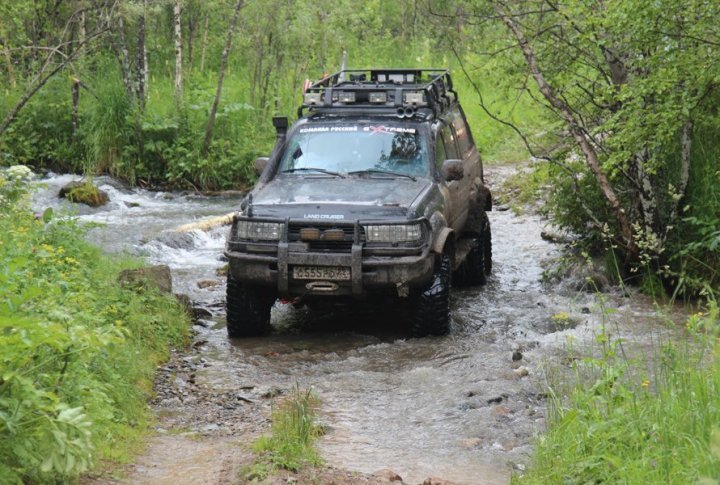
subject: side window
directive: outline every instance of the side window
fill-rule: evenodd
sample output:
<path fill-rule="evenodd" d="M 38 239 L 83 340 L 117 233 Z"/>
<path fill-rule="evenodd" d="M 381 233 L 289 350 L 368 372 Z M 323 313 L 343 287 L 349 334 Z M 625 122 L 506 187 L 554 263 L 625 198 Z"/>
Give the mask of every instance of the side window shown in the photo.
<path fill-rule="evenodd" d="M 440 132 L 444 141 L 445 145 L 446 159 L 459 159 L 458 152 L 456 146 L 456 142 L 455 137 L 452 131 L 448 125 L 443 125 Z"/>
<path fill-rule="evenodd" d="M 469 130 L 462 114 L 458 111 L 453 112 L 452 124 L 456 135 L 460 157 L 466 157 L 472 148 L 472 142 Z"/>
<path fill-rule="evenodd" d="M 439 170 L 442 166 L 443 162 L 447 159 L 444 141 L 439 130 L 436 137 L 435 152 L 435 158 L 436 166 Z"/>

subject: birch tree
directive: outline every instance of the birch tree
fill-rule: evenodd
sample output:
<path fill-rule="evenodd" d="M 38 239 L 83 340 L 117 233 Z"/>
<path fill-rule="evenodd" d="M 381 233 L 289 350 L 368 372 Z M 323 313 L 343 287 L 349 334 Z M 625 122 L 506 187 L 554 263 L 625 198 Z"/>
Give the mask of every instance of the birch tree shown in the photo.
<path fill-rule="evenodd" d="M 173 9 L 174 29 L 175 65 L 174 92 L 175 100 L 178 104 L 182 101 L 183 81 L 182 56 L 182 33 L 181 10 L 181 4 L 180 0 L 175 0 Z"/>

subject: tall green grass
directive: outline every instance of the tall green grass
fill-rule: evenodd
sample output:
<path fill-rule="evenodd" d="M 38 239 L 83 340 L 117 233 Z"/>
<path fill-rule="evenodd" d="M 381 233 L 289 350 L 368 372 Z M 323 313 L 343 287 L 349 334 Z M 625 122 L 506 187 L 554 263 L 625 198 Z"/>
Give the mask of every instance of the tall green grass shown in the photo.
<path fill-rule="evenodd" d="M 49 210 L 38 220 L 28 208 L 25 171 L 15 168 L 0 175 L 0 303 L 0 477 L 1 483 L 43 483 L 71 481 L 103 460 L 128 460 L 132 450 L 142 445 L 141 437 L 151 417 L 146 401 L 151 394 L 156 365 L 168 357 L 169 346 L 183 346 L 188 334 L 188 318 L 173 298 L 150 291 L 135 291 L 118 286 L 117 277 L 120 270 L 139 263 L 110 258 L 83 240 L 84 231 L 71 219 L 54 217 Z"/>
<path fill-rule="evenodd" d="M 657 347 L 657 355 L 649 360 L 633 360 L 626 358 L 620 341 L 610 339 L 605 331 L 596 336 L 602 350 L 599 358 L 584 358 L 575 368 L 575 378 L 563 392 L 557 391 L 564 386 L 562 381 L 551 383 L 548 431 L 537 439 L 533 460 L 527 474 L 512 477 L 515 484 L 589 483 L 716 483 L 720 476 L 720 321 L 717 305 L 712 301 L 707 312 L 693 315 L 687 321 L 687 339 Z M 646 376 L 637 370 L 650 367 Z"/>

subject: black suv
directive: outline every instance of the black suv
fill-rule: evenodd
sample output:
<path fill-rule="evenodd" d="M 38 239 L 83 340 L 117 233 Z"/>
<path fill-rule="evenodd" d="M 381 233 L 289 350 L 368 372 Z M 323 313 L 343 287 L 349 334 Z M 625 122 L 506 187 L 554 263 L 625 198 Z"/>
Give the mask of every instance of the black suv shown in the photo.
<path fill-rule="evenodd" d="M 487 214 L 492 204 L 491 193 L 484 184 L 482 163 L 447 69 L 370 69 L 343 70 L 307 87 L 297 120 L 288 131 L 288 118 L 273 118 L 278 138 L 270 157 L 256 160 L 259 179 L 235 216 L 225 253 L 230 262 L 227 285 L 227 327 L 230 338 L 265 334 L 270 328 L 270 309 L 278 297 L 311 306 L 342 299 L 375 301 L 389 297 L 410 304 L 413 335 L 442 335 L 449 331 L 449 292 L 452 278 L 454 284 L 482 285 L 491 270 L 491 235 Z"/>

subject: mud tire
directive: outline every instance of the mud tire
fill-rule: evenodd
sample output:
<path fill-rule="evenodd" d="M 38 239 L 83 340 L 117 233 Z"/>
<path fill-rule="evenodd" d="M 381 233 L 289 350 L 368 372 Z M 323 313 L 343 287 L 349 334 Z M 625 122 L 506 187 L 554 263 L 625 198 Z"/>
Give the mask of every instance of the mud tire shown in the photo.
<path fill-rule="evenodd" d="M 438 267 L 429 286 L 417 298 L 411 322 L 413 337 L 424 337 L 429 335 L 440 336 L 448 333 L 450 322 L 449 300 L 451 285 L 451 262 L 449 255 L 442 255 Z"/>
<path fill-rule="evenodd" d="M 268 291 L 261 288 L 241 284 L 228 275 L 227 283 L 226 306 L 227 330 L 229 338 L 244 337 L 253 337 L 267 334 L 270 330 L 270 311 L 275 299 Z"/>

